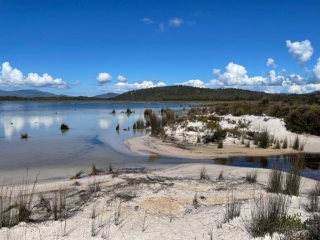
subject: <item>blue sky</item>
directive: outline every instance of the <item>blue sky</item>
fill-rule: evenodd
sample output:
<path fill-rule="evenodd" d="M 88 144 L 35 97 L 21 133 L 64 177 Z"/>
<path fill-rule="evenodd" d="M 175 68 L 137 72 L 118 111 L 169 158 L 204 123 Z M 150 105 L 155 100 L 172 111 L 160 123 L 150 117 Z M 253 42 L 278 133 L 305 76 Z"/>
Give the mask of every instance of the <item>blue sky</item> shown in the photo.
<path fill-rule="evenodd" d="M 178 84 L 201 87 L 220 88 L 230 87 L 271 92 L 302 93 L 320 90 L 320 37 L 318 23 L 319 1 L 263 1 L 228 1 L 224 0 L 212 1 L 173 1 L 73 0 L 27 0 L 0 0 L 0 90 L 35 89 L 61 94 L 93 96 L 99 94 L 111 92 L 121 93 L 125 91 L 142 88 Z"/>

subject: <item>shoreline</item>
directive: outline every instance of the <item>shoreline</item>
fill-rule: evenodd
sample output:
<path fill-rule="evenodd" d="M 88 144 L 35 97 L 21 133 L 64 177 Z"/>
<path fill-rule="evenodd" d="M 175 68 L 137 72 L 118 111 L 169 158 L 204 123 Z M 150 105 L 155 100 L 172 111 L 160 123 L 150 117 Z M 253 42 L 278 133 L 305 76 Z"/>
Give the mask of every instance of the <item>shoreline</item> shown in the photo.
<path fill-rule="evenodd" d="M 190 159 L 214 159 L 218 158 L 239 157 L 264 157 L 280 155 L 295 154 L 300 152 L 295 150 L 289 148 L 287 149 L 272 149 L 270 148 L 264 149 L 256 147 L 245 148 L 243 145 L 226 145 L 222 148 L 217 148 L 217 145 L 210 144 L 206 145 L 202 145 L 186 144 L 179 142 L 164 142 L 160 139 L 146 135 L 134 138 L 128 139 L 124 142 L 128 149 L 134 153 L 141 155 L 148 156 L 153 154 L 170 157 L 178 157 Z"/>
<path fill-rule="evenodd" d="M 267 187 L 271 169 L 258 169 L 257 183 L 253 184 L 246 182 L 245 177 L 248 172 L 252 172 L 252 168 L 215 165 L 196 164 L 183 164 L 162 170 L 139 172 L 132 172 L 88 177 L 72 180 L 64 180 L 47 183 L 37 183 L 32 204 L 33 212 L 30 217 L 34 222 L 22 222 L 10 228 L 4 227 L 0 229 L 0 239 L 48 239 L 57 238 L 82 240 L 87 239 L 185 239 L 185 235 L 191 237 L 187 239 L 210 239 L 210 234 L 214 240 L 224 235 L 225 239 L 254 239 L 243 226 L 243 218 L 248 225 L 251 219 L 251 213 L 258 198 L 268 196 Z M 299 216 L 303 222 L 309 217 L 309 213 L 302 206 L 308 205 L 308 194 L 317 181 L 302 177 L 299 197 L 291 197 L 288 213 L 292 216 Z M 235 196 L 241 207 L 240 216 L 224 223 L 223 219 L 230 196 Z M 68 217 L 54 220 L 52 211 L 47 203 L 53 204 L 58 198 L 58 207 L 63 196 L 68 212 Z M 206 180 L 198 178 L 205 167 Z M 279 235 L 275 234 L 272 239 L 281 239 Z M 14 196 L 20 190 L 18 185 L 14 192 Z M 271 239 L 267 236 L 259 239 Z M 30 184 L 26 189 L 33 189 Z M 223 172 L 223 177 L 219 177 Z"/>

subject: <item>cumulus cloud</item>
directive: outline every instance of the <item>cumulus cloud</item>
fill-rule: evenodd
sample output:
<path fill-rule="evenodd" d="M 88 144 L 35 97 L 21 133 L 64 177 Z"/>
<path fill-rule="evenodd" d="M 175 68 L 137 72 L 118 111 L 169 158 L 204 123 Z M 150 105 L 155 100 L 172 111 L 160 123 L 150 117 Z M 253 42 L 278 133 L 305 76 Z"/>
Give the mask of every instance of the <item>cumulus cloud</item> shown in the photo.
<path fill-rule="evenodd" d="M 164 32 L 165 28 L 163 23 L 160 23 L 159 26 L 159 30 L 160 32 Z"/>
<path fill-rule="evenodd" d="M 267 77 L 258 76 L 252 77 L 248 77 L 245 67 L 231 62 L 226 66 L 226 72 L 222 73 L 220 69 L 213 69 L 213 74 L 215 77 L 215 79 L 210 81 L 210 83 L 204 85 L 211 87 L 211 86 L 222 87 L 235 87 L 240 88 L 238 87 L 244 88 L 244 86 L 283 86 L 302 85 L 306 85 L 306 79 L 302 76 L 295 74 L 286 75 L 286 71 L 284 68 L 278 75 L 274 70 L 270 70 Z"/>
<path fill-rule="evenodd" d="M 118 81 L 121 82 L 126 82 L 127 80 L 127 78 L 123 77 L 125 76 L 119 75 L 117 78 Z"/>
<path fill-rule="evenodd" d="M 312 71 L 314 75 L 317 80 L 320 80 L 320 58 L 318 58 L 317 63 L 314 67 L 314 69 Z"/>
<path fill-rule="evenodd" d="M 292 42 L 289 40 L 286 41 L 286 45 L 289 49 L 288 51 L 292 56 L 292 57 L 299 60 L 299 64 L 302 65 L 309 61 L 314 51 L 310 41 L 308 40 L 303 41 L 299 42 Z"/>
<path fill-rule="evenodd" d="M 76 85 L 80 85 L 81 84 L 79 80 L 76 80 L 76 81 L 71 84 L 71 85 L 75 86 Z"/>
<path fill-rule="evenodd" d="M 175 17 L 171 19 L 169 19 L 169 25 L 172 26 L 177 27 L 181 25 L 183 23 L 183 19 Z"/>
<path fill-rule="evenodd" d="M 149 18 L 144 18 L 140 20 L 143 22 L 149 24 L 153 23 L 153 21 Z"/>
<path fill-rule="evenodd" d="M 153 81 L 139 81 L 141 82 L 131 83 L 123 82 L 119 82 L 116 84 L 112 86 L 103 86 L 98 89 L 101 90 L 106 91 L 104 90 L 121 93 L 126 91 L 140 89 L 150 88 L 157 87 L 162 87 L 167 85 L 163 82 L 154 83 Z"/>
<path fill-rule="evenodd" d="M 46 73 L 45 73 L 41 76 L 36 73 L 29 73 L 28 76 L 24 76 L 22 72 L 19 70 L 15 68 L 14 69 L 11 67 L 9 62 L 4 62 L 2 65 L 1 73 L 0 78 L 0 86 L 9 87 L 18 87 L 22 86 L 37 87 L 47 87 L 61 89 L 68 89 L 69 85 L 64 81 L 60 78 L 55 79 Z"/>
<path fill-rule="evenodd" d="M 269 66 L 273 66 L 275 68 L 278 66 L 276 65 L 274 59 L 270 58 L 268 58 L 267 61 L 266 65 Z"/>
<path fill-rule="evenodd" d="M 290 93 L 303 94 L 312 92 L 320 90 L 320 84 L 318 83 L 319 84 L 314 84 L 298 85 L 294 84 L 288 87 L 287 92 Z"/>
<path fill-rule="evenodd" d="M 268 80 L 267 84 L 273 86 L 278 86 L 282 85 L 283 81 L 284 83 L 285 77 L 283 75 L 277 76 L 276 72 L 274 70 L 270 70 L 272 71 L 269 71 L 268 76 Z"/>
<path fill-rule="evenodd" d="M 202 88 L 205 87 L 204 84 L 204 82 L 200 81 L 202 80 L 196 79 L 194 80 L 189 80 L 185 82 L 181 83 L 177 83 L 174 85 L 182 85 L 187 86 L 198 87 Z"/>
<path fill-rule="evenodd" d="M 112 76 L 110 74 L 106 73 L 99 73 L 97 77 L 95 79 L 99 84 L 103 84 L 107 82 L 111 82 L 112 80 Z"/>
<path fill-rule="evenodd" d="M 213 69 L 213 73 L 217 80 L 228 86 L 243 85 L 251 85 L 255 84 L 257 85 L 266 84 L 266 78 L 264 78 L 260 76 L 250 78 L 248 77 L 246 69 L 242 66 L 231 62 L 226 67 L 226 72 L 222 74 L 220 69 Z"/>
<path fill-rule="evenodd" d="M 287 71 L 285 71 L 287 70 L 283 68 L 280 73 L 282 76 L 286 76 Z"/>

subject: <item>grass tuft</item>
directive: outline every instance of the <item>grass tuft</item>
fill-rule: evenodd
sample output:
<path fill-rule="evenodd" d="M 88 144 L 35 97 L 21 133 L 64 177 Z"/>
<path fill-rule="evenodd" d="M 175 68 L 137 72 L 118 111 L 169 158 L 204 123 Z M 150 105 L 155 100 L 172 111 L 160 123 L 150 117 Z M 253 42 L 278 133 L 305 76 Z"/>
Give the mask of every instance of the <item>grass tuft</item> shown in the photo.
<path fill-rule="evenodd" d="M 254 200 L 255 207 L 251 212 L 251 216 L 252 218 L 250 222 L 246 227 L 250 234 L 254 237 L 264 237 L 267 233 L 271 236 L 276 232 L 280 234 L 288 235 L 294 231 L 298 231 L 303 229 L 303 224 L 299 218 L 295 215 L 291 216 L 288 215 L 288 210 L 290 203 L 291 205 L 290 197 L 280 194 L 269 194 L 266 198 L 262 197 L 256 198 Z"/>
<path fill-rule="evenodd" d="M 226 211 L 224 217 L 223 223 L 224 223 L 228 222 L 236 217 L 239 217 L 240 215 L 240 211 L 241 207 L 240 203 L 236 198 L 232 190 L 232 194 L 230 199 L 228 195 L 228 201 L 226 205 Z"/>
<path fill-rule="evenodd" d="M 246 181 L 247 182 L 251 184 L 254 183 L 258 182 L 257 181 L 258 170 L 252 170 L 251 172 L 247 172 L 246 175 L 245 179 Z"/>
<path fill-rule="evenodd" d="M 77 172 L 76 173 L 76 174 L 70 178 L 70 180 L 77 179 L 79 179 L 84 172 L 85 171 L 81 170 Z"/>
<path fill-rule="evenodd" d="M 201 168 L 200 176 L 200 180 L 205 179 L 206 180 L 210 180 L 210 178 L 207 174 L 206 169 L 204 166 L 203 168 Z"/>
<path fill-rule="evenodd" d="M 304 164 L 305 157 L 301 154 L 295 156 L 291 156 L 289 160 L 291 164 L 291 165 L 290 169 L 288 173 L 286 173 L 285 189 L 285 193 L 289 195 L 292 195 L 299 196 L 299 192 L 301 180 L 301 176 L 302 168 Z"/>
<path fill-rule="evenodd" d="M 26 133 L 22 134 L 21 135 L 21 139 L 27 139 L 28 138 L 28 134 Z"/>
<path fill-rule="evenodd" d="M 69 129 L 68 125 L 63 123 L 63 125 L 62 123 L 60 129 L 63 130 L 68 130 Z"/>
<path fill-rule="evenodd" d="M 275 166 L 271 171 L 269 175 L 268 186 L 268 191 L 274 193 L 280 193 L 283 191 L 283 187 L 284 175 L 282 171 L 278 168 Z"/>
<path fill-rule="evenodd" d="M 223 169 L 219 174 L 218 178 L 216 179 L 220 180 L 223 180 L 224 179 L 223 174 Z"/>

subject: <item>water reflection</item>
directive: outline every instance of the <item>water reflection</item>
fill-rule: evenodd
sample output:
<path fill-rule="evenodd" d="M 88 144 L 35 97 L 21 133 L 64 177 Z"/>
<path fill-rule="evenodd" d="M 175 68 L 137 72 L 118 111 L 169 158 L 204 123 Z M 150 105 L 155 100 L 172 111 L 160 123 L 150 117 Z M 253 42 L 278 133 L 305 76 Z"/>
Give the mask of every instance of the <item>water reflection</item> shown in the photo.
<path fill-rule="evenodd" d="M 10 117 L 5 117 L 3 122 L 3 126 L 5 138 L 11 138 L 11 136 L 15 133 L 19 133 L 20 135 L 22 128 L 23 130 L 24 124 L 24 119 L 21 117 L 14 117 L 8 118 Z"/>
<path fill-rule="evenodd" d="M 70 129 L 63 129 L 61 128 L 60 130 L 62 134 L 66 134 L 69 130 Z"/>
<path fill-rule="evenodd" d="M 2 120 L 2 126 L 4 134 L 5 139 L 10 139 L 13 135 L 17 134 L 21 134 L 21 130 L 22 132 L 25 128 L 38 129 L 42 127 L 42 126 L 48 128 L 57 123 L 62 121 L 62 117 L 58 116 L 39 116 L 33 115 L 35 116 L 23 117 L 19 116 L 5 117 Z"/>
<path fill-rule="evenodd" d="M 160 159 L 160 155 L 157 154 L 153 152 L 151 152 L 149 156 L 148 162 L 151 163 L 155 162 L 159 157 Z"/>
<path fill-rule="evenodd" d="M 98 120 L 99 127 L 102 129 L 106 129 L 110 128 L 110 127 L 112 123 L 110 119 L 102 118 Z"/>
<path fill-rule="evenodd" d="M 248 167 L 257 168 L 266 168 L 270 169 L 276 166 L 280 166 L 285 171 L 289 171 L 295 156 L 297 155 L 278 155 L 280 156 L 260 157 L 238 157 L 220 158 L 212 160 L 216 164 L 234 166 Z M 310 177 L 316 179 L 318 178 L 320 165 L 320 154 L 305 154 L 305 163 L 301 166 L 302 174 L 303 176 Z"/>

